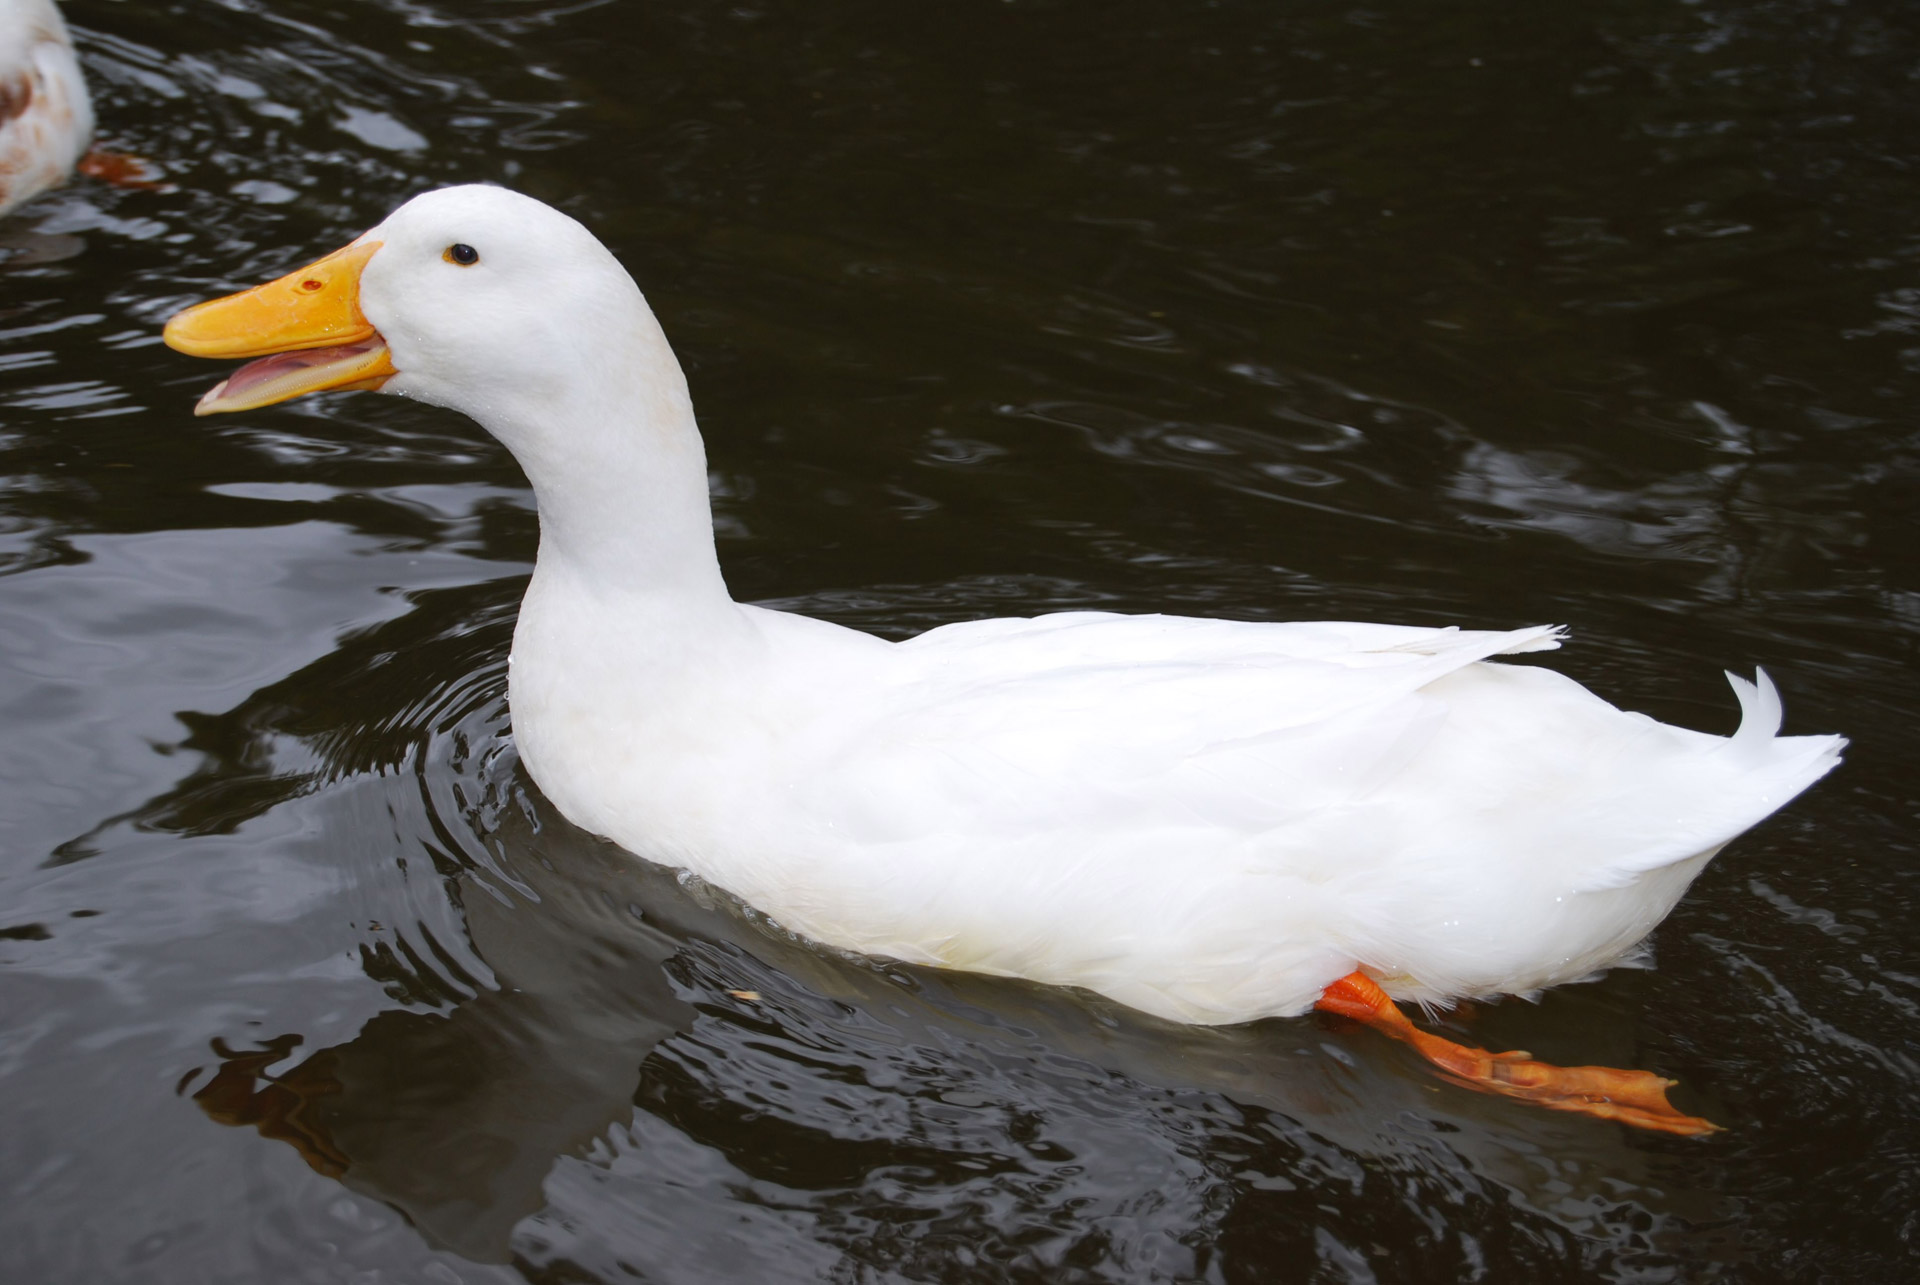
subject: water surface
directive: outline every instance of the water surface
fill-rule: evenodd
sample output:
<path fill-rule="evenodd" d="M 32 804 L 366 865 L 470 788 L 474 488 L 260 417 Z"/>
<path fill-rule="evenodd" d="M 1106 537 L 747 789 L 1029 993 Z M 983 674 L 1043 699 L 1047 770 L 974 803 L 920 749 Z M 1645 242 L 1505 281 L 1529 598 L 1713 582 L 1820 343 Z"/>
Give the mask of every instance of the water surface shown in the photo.
<path fill-rule="evenodd" d="M 165 193 L 79 184 L 36 201 L 0 232 L 0 1022 L 0 1278 L 32 1282 L 1905 1280 L 1920 1222 L 1913 744 L 1920 617 L 1920 25 L 1905 6 L 1804 0 L 1401 7 L 1337 3 L 845 2 L 796 7 L 562 0 L 72 0 L 106 140 L 165 169 Z M 709 446 L 722 559 L 737 595 L 901 637 L 945 621 L 1076 607 L 1573 629 L 1553 664 L 1626 707 L 1719 733 L 1737 718 L 1720 670 L 1765 665 L 1787 697 L 1788 730 L 1852 736 L 1844 768 L 1726 852 L 1654 937 L 1654 967 L 1447 1017 L 1461 1036 L 1562 1061 L 1640 1065 L 1680 1079 L 1679 1102 L 1728 1126 L 1704 1142 L 1657 1137 L 1460 1092 L 1372 1033 L 1321 1018 L 1189 1031 L 1044 987 L 841 959 L 807 948 L 567 825 L 515 762 L 504 663 L 536 536 L 529 492 L 510 457 L 467 420 L 397 399 L 341 395 L 200 422 L 189 408 L 218 371 L 158 346 L 170 311 L 331 251 L 424 187 L 506 181 L 585 220 L 635 272 L 687 366 Z"/>

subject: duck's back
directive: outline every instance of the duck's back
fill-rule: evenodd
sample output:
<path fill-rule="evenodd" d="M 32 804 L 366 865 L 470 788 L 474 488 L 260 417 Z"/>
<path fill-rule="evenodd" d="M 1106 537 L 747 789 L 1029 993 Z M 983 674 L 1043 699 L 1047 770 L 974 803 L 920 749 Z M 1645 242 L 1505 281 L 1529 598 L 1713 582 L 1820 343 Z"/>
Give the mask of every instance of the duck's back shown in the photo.
<path fill-rule="evenodd" d="M 1747 720 L 1738 738 L 1711 737 L 1619 711 L 1552 670 L 1479 661 L 1559 645 L 1550 627 L 1499 633 L 1338 623 L 1268 624 L 1081 613 L 948 626 L 896 646 L 887 659 L 807 694 L 820 714 L 789 725 L 742 776 L 784 785 L 740 800 L 711 877 L 808 936 L 862 951 L 1090 987 L 1146 1010 L 1190 1021 L 1234 1021 L 1305 1009 L 1327 983 L 1364 962 L 1404 997 L 1436 999 L 1547 986 L 1619 961 L 1671 907 L 1711 852 L 1822 775 L 1837 758 L 1838 738 L 1775 738 L 1780 710 L 1770 691 L 1743 697 Z"/>

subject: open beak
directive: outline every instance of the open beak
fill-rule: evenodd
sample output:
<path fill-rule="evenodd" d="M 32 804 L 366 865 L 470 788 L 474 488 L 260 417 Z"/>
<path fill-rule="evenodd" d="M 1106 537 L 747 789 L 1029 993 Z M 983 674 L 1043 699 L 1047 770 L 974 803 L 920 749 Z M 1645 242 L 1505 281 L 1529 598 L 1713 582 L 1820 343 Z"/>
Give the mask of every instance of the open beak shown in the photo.
<path fill-rule="evenodd" d="M 382 245 L 381 241 L 357 243 L 277 280 L 234 295 L 189 307 L 169 320 L 162 335 L 168 346 L 189 355 L 231 359 L 256 358 L 205 394 L 195 408 L 196 415 L 249 410 L 317 391 L 343 389 L 376 390 L 396 373 L 386 343 L 360 310 L 359 293 L 361 270 Z"/>

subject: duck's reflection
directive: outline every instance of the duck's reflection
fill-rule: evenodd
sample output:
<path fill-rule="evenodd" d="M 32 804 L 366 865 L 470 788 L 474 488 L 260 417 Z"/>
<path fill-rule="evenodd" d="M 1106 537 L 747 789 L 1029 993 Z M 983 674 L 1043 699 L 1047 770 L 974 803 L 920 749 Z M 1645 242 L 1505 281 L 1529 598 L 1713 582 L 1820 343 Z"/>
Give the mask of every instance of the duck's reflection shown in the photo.
<path fill-rule="evenodd" d="M 218 1045 L 219 1064 L 188 1090 L 210 1118 L 291 1145 L 315 1171 L 402 1211 L 432 1244 L 479 1262 L 513 1262 L 539 1220 L 564 1220 L 583 1173 L 630 1185 L 595 1196 L 639 1211 L 656 1182 L 690 1203 L 674 1231 L 685 1246 L 736 1238 L 741 1202 L 787 1209 L 775 1235 L 901 1269 L 907 1249 L 876 1250 L 871 1228 L 933 1218 L 987 1244 L 1043 1225 L 1064 1241 L 1109 1238 L 1114 1215 L 1144 1218 L 1138 1234 L 1167 1244 L 1224 1235 L 1239 1221 L 1270 1222 L 1272 1202 L 1315 1201 L 1317 1188 L 1380 1184 L 1380 1192 L 1355 1204 L 1382 1224 L 1413 1223 L 1434 1198 L 1555 1224 L 1551 1206 L 1607 1190 L 1614 1205 L 1657 1158 L 1607 1124 L 1551 1117 L 1440 1085 L 1383 1041 L 1311 1020 L 1208 1033 L 1155 1024 L 1060 991 L 957 974 L 891 969 L 833 958 L 762 931 L 731 909 L 704 905 L 665 872 L 550 822 L 542 833 L 516 821 L 504 848 L 534 854 L 516 873 L 522 894 L 503 899 L 478 870 L 452 881 L 474 946 L 497 983 L 442 1011 L 387 1010 L 350 1040 L 305 1056 L 295 1034 L 244 1051 Z M 684 1190 L 686 1174 L 634 1178 L 635 1138 L 676 1132 L 727 1176 L 705 1195 Z"/>
<path fill-rule="evenodd" d="M 216 1038 L 212 1047 L 220 1062 L 211 1079 L 193 1095 L 193 1099 L 211 1119 L 223 1124 L 256 1127 L 264 1137 L 289 1143 L 317 1173 L 337 1179 L 346 1173 L 350 1159 L 333 1144 L 325 1118 L 313 1108 L 318 1099 L 341 1092 L 341 1083 L 332 1073 L 335 1050 L 329 1050 L 301 1064 L 285 1077 L 275 1077 L 268 1069 L 297 1051 L 303 1039 L 290 1033 L 263 1041 L 257 1050 L 235 1051 Z"/>
<path fill-rule="evenodd" d="M 246 1051 L 215 1044 L 220 1063 L 191 1097 L 214 1121 L 256 1127 L 263 1136 L 291 1144 L 314 1170 L 399 1209 L 435 1244 L 479 1261 L 506 1262 L 512 1228 L 545 1204 L 541 1186 L 557 1156 L 581 1153 L 613 1123 L 630 1118 L 643 1060 L 662 1038 L 690 1024 L 695 1012 L 673 994 L 660 964 L 678 948 L 672 940 L 639 924 L 617 935 L 606 932 L 607 915 L 571 916 L 568 895 L 583 890 L 541 868 L 540 905 L 502 899 L 465 878 L 458 882 L 473 946 L 494 968 L 497 984 L 445 1012 L 390 1010 L 371 1018 L 353 1039 L 284 1065 L 299 1054 L 300 1036 L 288 1034 Z"/>

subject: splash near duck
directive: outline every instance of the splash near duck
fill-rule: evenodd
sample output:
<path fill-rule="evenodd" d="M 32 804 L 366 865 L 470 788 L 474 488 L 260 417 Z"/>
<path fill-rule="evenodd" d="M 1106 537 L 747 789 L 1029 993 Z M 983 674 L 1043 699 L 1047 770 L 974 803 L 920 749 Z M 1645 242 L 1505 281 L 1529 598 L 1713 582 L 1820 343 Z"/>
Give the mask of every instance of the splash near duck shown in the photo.
<path fill-rule="evenodd" d="M 731 599 L 715 553 L 705 456 L 684 374 L 643 296 L 618 261 L 577 221 L 498 187 L 456 187 L 418 196 L 344 250 L 277 282 L 183 311 L 167 325 L 167 342 L 197 356 L 254 359 L 201 400 L 199 414 L 251 409 L 322 389 L 376 389 L 467 413 L 511 450 L 530 479 L 540 512 L 540 554 L 514 634 L 509 699 L 521 759 L 563 814 L 646 858 L 690 870 L 808 937 L 845 950 L 1089 989 L 1163 1019 L 1217 1025 L 1331 1009 L 1379 1026 L 1470 1087 L 1674 1134 L 1704 1134 L 1715 1127 L 1668 1104 L 1665 1079 L 1644 1072 L 1554 1065 L 1466 1047 L 1416 1029 L 1395 1006 L 1532 992 L 1627 962 L 1715 853 L 1835 767 L 1840 736 L 1779 736 L 1783 708 L 1770 681 L 1732 678 L 1743 720 L 1732 738 L 1689 731 L 1620 710 L 1553 670 L 1495 659 L 1559 647 L 1557 627 L 1484 631 L 1340 622 L 1269 623 L 1081 612 L 946 625 L 900 643 Z"/>

